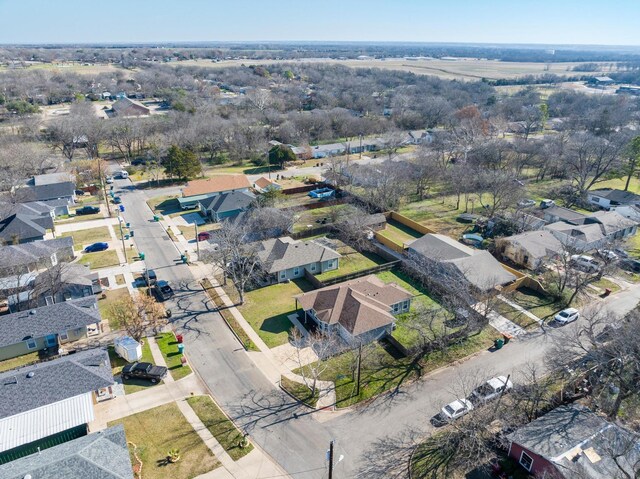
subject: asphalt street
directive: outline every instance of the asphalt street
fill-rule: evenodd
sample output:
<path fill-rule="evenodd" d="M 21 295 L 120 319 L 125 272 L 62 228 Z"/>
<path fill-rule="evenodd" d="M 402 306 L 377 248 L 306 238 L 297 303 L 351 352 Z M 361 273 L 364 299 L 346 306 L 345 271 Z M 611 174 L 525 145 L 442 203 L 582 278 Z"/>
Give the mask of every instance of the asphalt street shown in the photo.
<path fill-rule="evenodd" d="M 195 282 L 189 267 L 180 263 L 180 253 L 161 225 L 152 219 L 152 213 L 145 202 L 147 194 L 134 188 L 129 180 L 116 180 L 115 188 L 120 192 L 125 209 L 124 216 L 135 231 L 134 240 L 139 251 L 145 252 L 147 267 L 157 271 L 159 279 L 170 280 L 177 294 L 168 306 L 172 309 L 174 326 L 185 335 L 186 351 L 191 365 L 203 379 L 217 401 L 234 420 L 251 435 L 252 440 L 281 465 L 294 478 L 327 478 L 325 454 L 330 440 L 336 440 L 336 458 L 343 458 L 336 466 L 334 478 L 367 477 L 394 478 L 406 477 L 406 461 L 411 447 L 418 438 L 431 430 L 430 419 L 445 404 L 491 376 L 511 374 L 515 384 L 525 368 L 533 364 L 544 368 L 544 360 L 553 341 L 561 334 L 562 328 L 531 334 L 522 340 L 513 341 L 496 352 L 484 351 L 471 359 L 436 372 L 423 379 L 381 396 L 370 403 L 347 412 L 315 412 L 298 405 L 265 378 L 211 306 L 206 295 Z M 621 315 L 635 307 L 640 299 L 640 286 L 608 298 L 604 303 L 610 316 Z"/>

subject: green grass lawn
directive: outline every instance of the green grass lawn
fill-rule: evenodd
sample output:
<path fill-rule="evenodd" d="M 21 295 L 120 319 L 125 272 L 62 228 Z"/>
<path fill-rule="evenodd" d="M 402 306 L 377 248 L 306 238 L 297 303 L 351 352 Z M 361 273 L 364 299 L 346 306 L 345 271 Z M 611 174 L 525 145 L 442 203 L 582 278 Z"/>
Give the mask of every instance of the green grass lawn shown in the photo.
<path fill-rule="evenodd" d="M 78 208 L 83 206 L 90 205 L 94 206 L 100 203 L 104 200 L 104 196 L 100 195 L 88 195 L 84 194 L 86 195 L 77 196 L 76 199 L 77 206 Z"/>
<path fill-rule="evenodd" d="M 624 190 L 627 178 L 623 176 L 623 178 L 612 179 L 597 184 L 591 189 L 593 190 L 597 189 L 608 188 Z M 640 194 L 640 179 L 636 177 L 632 177 L 629 186 L 628 191 L 638 194 Z"/>
<path fill-rule="evenodd" d="M 82 249 L 86 246 L 98 242 L 107 242 L 112 239 L 107 226 L 98 227 L 68 232 L 59 235 L 62 237 L 72 237 L 74 242 L 74 249 Z"/>
<path fill-rule="evenodd" d="M 93 270 L 112 266 L 116 266 L 120 264 L 118 256 L 115 250 L 105 250 L 105 251 L 89 253 L 84 253 L 78 261 L 78 263 L 89 266 Z"/>
<path fill-rule="evenodd" d="M 349 351 L 331 358 L 328 362 L 328 367 L 322 374 L 320 379 L 336 383 L 336 393 L 337 407 L 347 407 L 393 389 L 401 389 L 402 385 L 438 368 L 490 347 L 497 334 L 493 328 L 487 327 L 482 331 L 457 345 L 450 347 L 446 353 L 436 352 L 419 359 L 409 358 L 396 359 L 378 343 L 374 343 L 367 347 L 363 353 L 360 394 L 356 396 L 356 385 L 352 375 L 357 355 L 357 351 Z M 300 374 L 300 369 L 293 372 Z"/>
<path fill-rule="evenodd" d="M 345 275 L 374 267 L 387 262 L 386 260 L 374 253 L 368 252 L 360 253 L 353 250 L 351 252 L 343 255 L 339 260 L 339 265 L 338 269 L 329 271 L 316 276 L 321 281 L 332 278 Z"/>
<path fill-rule="evenodd" d="M 78 263 L 86 265 L 93 270 L 94 269 L 106 268 L 110 266 L 117 266 L 120 264 L 120 260 L 118 258 L 118 254 L 113 250 L 109 250 L 107 251 L 100 251 L 96 253 L 84 253 L 78 261 Z"/>
<path fill-rule="evenodd" d="M 124 386 L 125 394 L 132 394 L 139 391 L 144 390 L 162 383 L 162 381 L 154 384 L 150 381 L 141 379 L 130 379 L 126 380 L 122 380 Z M 115 376 L 121 373 L 122 369 L 129 362 L 117 355 L 113 346 L 108 346 L 108 352 L 111 363 L 113 376 Z M 147 339 L 145 339 L 142 348 L 142 356 L 139 362 L 147 362 L 155 365 Z"/>
<path fill-rule="evenodd" d="M 516 303 L 539 318 L 547 322 L 551 320 L 557 312 L 563 309 L 563 305 L 557 303 L 551 298 L 528 288 L 521 288 L 505 295 L 508 299 Z M 535 321 L 509 305 L 501 301 L 496 300 L 493 306 L 499 313 L 522 327 L 526 329 L 537 329 L 540 325 Z"/>
<path fill-rule="evenodd" d="M 287 316 L 295 312 L 295 301 L 293 296 L 313 289 L 311 284 L 302 278 L 286 283 L 280 283 L 250 291 L 245 294 L 245 304 L 238 308 L 244 317 L 270 348 L 287 343 L 292 325 Z"/>
<path fill-rule="evenodd" d="M 1 372 L 17 368 L 23 366 L 35 363 L 39 361 L 39 354 L 36 350 L 36 352 L 29 353 L 18 357 L 4 360 L 0 362 L 0 372 Z"/>
<path fill-rule="evenodd" d="M 168 215 L 172 213 L 176 213 L 182 211 L 177 199 L 177 196 L 171 195 L 166 196 L 161 196 L 152 198 L 147 200 L 147 204 L 155 214 Z"/>
<path fill-rule="evenodd" d="M 178 350 L 178 343 L 173 332 L 167 332 L 159 335 L 155 338 L 164 358 L 168 368 L 174 380 L 178 380 L 188 375 L 192 372 L 190 367 L 181 363 L 181 355 Z"/>
<path fill-rule="evenodd" d="M 99 219 L 104 219 L 102 212 L 86 215 L 78 215 L 70 216 L 66 218 L 61 218 L 55 221 L 56 224 L 61 224 L 76 223 L 85 221 L 89 221 Z"/>
<path fill-rule="evenodd" d="M 619 285 L 616 283 L 606 278 L 601 278 L 601 279 L 590 284 L 592 285 L 603 290 L 607 288 L 611 290 L 611 293 L 615 293 L 619 291 L 621 289 Z"/>
<path fill-rule="evenodd" d="M 334 205 L 301 212 L 295 222 L 293 228 L 294 232 L 304 231 L 309 229 L 324 226 L 320 223 L 316 223 L 316 220 L 320 220 L 327 218 L 326 224 L 332 223 L 332 217 L 340 215 L 340 211 L 348 207 L 350 205 L 341 204 L 343 205 Z"/>
<path fill-rule="evenodd" d="M 628 252 L 630 256 L 631 256 L 635 259 L 640 259 L 640 233 L 631 237 L 627 240 L 625 244 L 625 248 Z"/>
<path fill-rule="evenodd" d="M 107 290 L 102 293 L 107 297 L 103 298 L 100 294 L 98 301 L 98 306 L 102 319 L 108 321 L 111 330 L 115 330 L 120 329 L 120 325 L 114 319 L 111 315 L 110 310 L 112 304 L 130 295 L 127 288 L 118 288 L 120 289 Z"/>
<path fill-rule="evenodd" d="M 428 290 L 425 289 L 409 276 L 399 269 L 396 268 L 388 271 L 377 273 L 376 276 L 386 283 L 395 283 L 399 286 L 405 289 L 410 293 L 414 295 L 412 299 L 412 308 L 416 303 L 420 303 L 426 307 L 432 307 L 440 305 L 435 299 L 433 299 Z"/>
<path fill-rule="evenodd" d="M 214 469 L 220 465 L 215 457 L 183 415 L 174 402 L 110 422 L 108 426 L 123 424 L 128 441 L 137 446 L 136 452 L 143 464 L 144 479 L 190 479 Z M 167 464 L 166 459 L 168 452 L 173 449 L 179 449 L 181 458 L 177 463 Z M 129 443 L 132 465 L 137 463 L 133 455 L 133 447 Z"/>
<path fill-rule="evenodd" d="M 236 461 L 253 450 L 253 445 L 248 442 L 246 446 L 241 447 L 243 435 L 215 403 L 210 396 L 197 396 L 186 399 L 188 403 L 193 409 L 199 418 L 233 460 Z"/>
<path fill-rule="evenodd" d="M 281 376 L 280 384 L 283 389 L 300 401 L 312 408 L 315 408 L 319 397 L 319 390 L 316 390 L 316 393 L 312 395 L 311 390 L 304 384 L 291 380 L 284 376 Z"/>
<path fill-rule="evenodd" d="M 388 220 L 384 230 L 381 230 L 379 233 L 400 245 L 403 245 L 423 236 L 422 234 L 409 227 L 397 222 L 393 220 Z"/>

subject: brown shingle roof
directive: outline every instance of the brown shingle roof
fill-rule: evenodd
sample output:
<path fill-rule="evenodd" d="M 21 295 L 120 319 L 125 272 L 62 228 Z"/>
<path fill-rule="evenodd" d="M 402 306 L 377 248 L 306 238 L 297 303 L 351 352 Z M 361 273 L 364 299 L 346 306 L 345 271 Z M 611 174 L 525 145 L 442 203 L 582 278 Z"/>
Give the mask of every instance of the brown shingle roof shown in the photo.
<path fill-rule="evenodd" d="M 277 187 L 279 186 L 276 182 L 265 177 L 260 177 L 255 181 L 255 185 L 260 188 L 263 189 L 273 186 Z"/>
<path fill-rule="evenodd" d="M 355 336 L 392 323 L 394 318 L 390 311 L 392 305 L 411 298 L 412 294 L 394 283 L 386 284 L 374 275 L 364 277 L 330 286 L 296 296 L 297 300 L 305 310 L 315 310 L 317 319 L 328 324 L 340 324 L 351 334 Z"/>
<path fill-rule="evenodd" d="M 188 182 L 187 186 L 182 191 L 183 197 L 217 193 L 247 188 L 251 186 L 246 176 L 241 174 L 236 175 L 218 175 L 214 177 L 206 179 L 195 180 Z"/>

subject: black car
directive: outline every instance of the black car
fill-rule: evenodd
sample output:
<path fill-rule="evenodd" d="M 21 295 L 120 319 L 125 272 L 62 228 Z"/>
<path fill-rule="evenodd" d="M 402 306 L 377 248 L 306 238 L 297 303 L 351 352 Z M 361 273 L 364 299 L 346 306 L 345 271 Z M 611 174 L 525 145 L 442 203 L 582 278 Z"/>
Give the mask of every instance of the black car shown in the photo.
<path fill-rule="evenodd" d="M 144 282 L 147 286 L 151 286 L 154 285 L 157 281 L 157 276 L 154 270 L 146 270 L 142 272 Z"/>
<path fill-rule="evenodd" d="M 100 208 L 95 206 L 83 206 L 83 207 L 76 209 L 75 215 L 82 215 L 95 214 L 100 212 Z"/>
<path fill-rule="evenodd" d="M 634 259 L 628 258 L 620 261 L 619 264 L 620 267 L 625 270 L 637 273 L 640 273 L 640 261 Z"/>
<path fill-rule="evenodd" d="M 153 287 L 153 291 L 159 301 L 164 301 L 172 297 L 174 293 L 168 282 L 163 280 L 161 280 L 156 282 L 156 283 Z"/>
<path fill-rule="evenodd" d="M 150 363 L 142 362 L 138 362 L 131 364 L 127 364 L 122 370 L 122 377 L 124 380 L 135 379 L 148 379 L 151 383 L 156 383 L 163 379 L 166 375 L 168 370 L 165 366 L 157 366 Z"/>

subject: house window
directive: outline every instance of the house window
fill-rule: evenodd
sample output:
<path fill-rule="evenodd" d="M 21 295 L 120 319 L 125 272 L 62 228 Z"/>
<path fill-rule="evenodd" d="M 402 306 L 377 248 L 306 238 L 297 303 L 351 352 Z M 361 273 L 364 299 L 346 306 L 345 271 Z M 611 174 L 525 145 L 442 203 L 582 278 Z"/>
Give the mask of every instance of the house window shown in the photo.
<path fill-rule="evenodd" d="M 532 467 L 533 462 L 533 458 L 530 457 L 526 452 L 522 451 L 519 463 L 528 471 L 530 471 Z"/>
<path fill-rule="evenodd" d="M 280 274 L 280 279 L 286 279 L 286 271 L 281 271 Z"/>
<path fill-rule="evenodd" d="M 299 268 L 297 267 L 295 268 L 294 269 L 294 276 L 298 276 L 299 274 Z"/>
<path fill-rule="evenodd" d="M 69 340 L 68 339 L 68 335 L 67 331 L 64 331 L 59 333 L 59 339 L 63 341 Z"/>
<path fill-rule="evenodd" d="M 316 265 L 315 263 L 311 265 L 311 271 L 316 271 Z"/>
<path fill-rule="evenodd" d="M 600 198 L 594 196 L 593 198 L 592 196 L 592 201 L 598 203 L 599 203 L 600 199 Z"/>
<path fill-rule="evenodd" d="M 393 313 L 396 314 L 400 312 L 400 303 L 397 303 L 393 305 Z"/>
<path fill-rule="evenodd" d="M 53 305 L 54 304 L 54 300 L 52 296 L 46 296 L 45 298 L 45 302 L 47 306 Z"/>
<path fill-rule="evenodd" d="M 403 303 L 403 308 L 402 306 L 403 311 L 407 311 L 408 310 L 410 305 L 410 301 L 409 300 L 405 300 Z"/>
<path fill-rule="evenodd" d="M 37 346 L 35 339 L 31 338 L 26 341 L 27 348 L 30 350 L 35 349 Z"/>
<path fill-rule="evenodd" d="M 333 268 L 334 266 L 333 260 L 329 260 L 331 261 L 328 261 L 327 266 L 328 264 L 328 268 Z"/>

